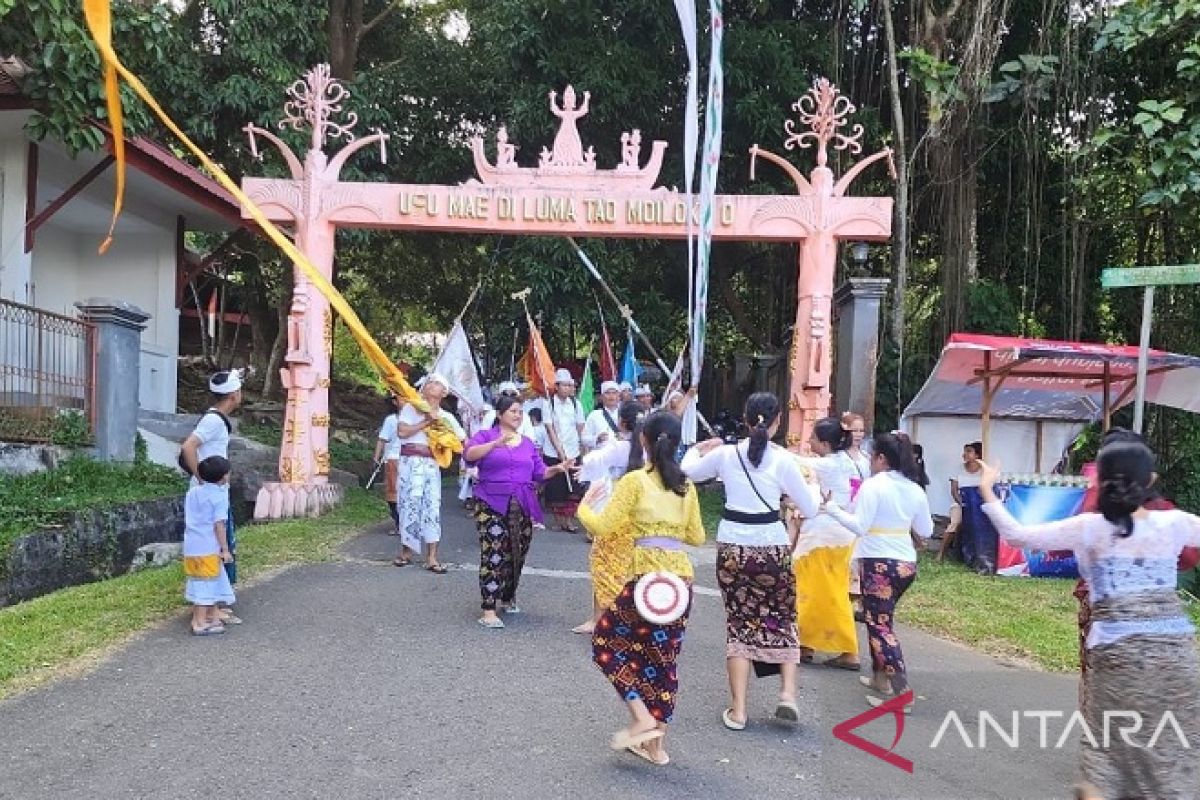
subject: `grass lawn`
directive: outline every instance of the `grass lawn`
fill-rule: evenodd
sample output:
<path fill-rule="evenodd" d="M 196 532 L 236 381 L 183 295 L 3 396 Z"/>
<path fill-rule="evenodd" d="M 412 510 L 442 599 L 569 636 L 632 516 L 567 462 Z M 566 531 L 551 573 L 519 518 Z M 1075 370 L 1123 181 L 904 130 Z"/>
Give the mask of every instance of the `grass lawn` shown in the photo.
<path fill-rule="evenodd" d="M 936 563 L 933 557 L 922 555 L 917 580 L 901 602 L 898 619 L 902 622 L 996 655 L 1011 657 L 1036 664 L 1045 669 L 1070 672 L 1078 669 L 1077 601 L 1072 597 L 1075 579 L 992 577 L 978 575 L 955 562 Z M 1190 602 L 1187 610 L 1195 623 L 1200 624 L 1200 603 Z"/>
<path fill-rule="evenodd" d="M 1077 602 L 1071 595 L 1075 581 L 1066 579 L 1000 577 L 980 576 L 955 562 L 937 563 L 933 557 L 922 555 L 917 579 L 900 604 L 898 619 L 934 634 L 970 645 L 986 652 L 1031 661 L 1051 671 L 1072 671 L 1078 667 Z"/>
<path fill-rule="evenodd" d="M 182 568 L 178 563 L 165 568 L 152 569 L 92 584 L 69 588 L 0 610 L 0 698 L 38 684 L 62 672 L 85 665 L 150 624 L 184 611 Z M 283 566 L 332 559 L 339 544 L 361 528 L 386 518 L 386 510 L 378 496 L 352 488 L 342 506 L 320 519 L 303 519 L 243 527 L 238 531 L 239 585 Z M 178 632 L 186 636 L 182 623 Z"/>

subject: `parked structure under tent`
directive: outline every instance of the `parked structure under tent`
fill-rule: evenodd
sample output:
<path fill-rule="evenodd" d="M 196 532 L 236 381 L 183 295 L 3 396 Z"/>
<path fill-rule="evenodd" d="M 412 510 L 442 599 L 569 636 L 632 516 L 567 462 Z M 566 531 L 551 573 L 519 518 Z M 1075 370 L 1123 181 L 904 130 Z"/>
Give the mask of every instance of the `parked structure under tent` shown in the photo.
<path fill-rule="evenodd" d="M 1138 347 L 959 333 L 951 335 L 930 377 L 903 413 L 901 427 L 923 445 L 930 486 L 931 511 L 946 515 L 952 503 L 948 481 L 959 472 L 962 444 L 981 440 L 986 460 L 999 461 L 1006 473 L 1052 472 L 1084 426 L 1097 421 L 1109 427 L 1113 413 L 1134 400 Z M 1145 398 L 1148 402 L 1200 413 L 1200 357 L 1150 350 Z"/>

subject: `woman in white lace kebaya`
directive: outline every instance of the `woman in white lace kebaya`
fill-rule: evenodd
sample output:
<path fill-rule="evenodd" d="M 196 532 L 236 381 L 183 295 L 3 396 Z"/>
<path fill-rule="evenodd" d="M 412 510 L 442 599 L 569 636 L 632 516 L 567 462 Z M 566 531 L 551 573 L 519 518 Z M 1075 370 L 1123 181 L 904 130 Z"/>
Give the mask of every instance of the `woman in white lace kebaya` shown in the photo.
<path fill-rule="evenodd" d="M 985 510 L 1003 539 L 1014 545 L 1036 550 L 1073 550 L 1088 586 L 1093 623 L 1086 642 L 1088 678 L 1082 690 L 1081 711 L 1091 736 L 1083 735 L 1082 773 L 1105 798 L 1151 797 L 1161 800 L 1200 797 L 1200 763 L 1191 750 L 1200 744 L 1200 666 L 1195 645 L 1195 633 L 1175 591 L 1177 559 L 1183 547 L 1200 545 L 1200 518 L 1179 510 L 1149 511 L 1144 506 L 1155 478 L 1153 453 L 1141 442 L 1117 442 L 1101 448 L 1098 458 L 1099 511 L 1039 525 L 1023 526 L 1013 518 L 995 496 L 996 468 L 984 465 L 981 487 Z M 1116 727 L 1109 721 L 1118 714 Z"/>

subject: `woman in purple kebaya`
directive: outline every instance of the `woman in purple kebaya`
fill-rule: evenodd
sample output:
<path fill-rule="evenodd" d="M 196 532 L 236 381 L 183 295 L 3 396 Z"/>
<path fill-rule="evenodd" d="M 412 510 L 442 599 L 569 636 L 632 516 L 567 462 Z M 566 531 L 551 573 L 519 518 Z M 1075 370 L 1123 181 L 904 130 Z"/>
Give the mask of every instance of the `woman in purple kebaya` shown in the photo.
<path fill-rule="evenodd" d="M 518 432 L 523 416 L 522 406 L 514 397 L 502 396 L 496 403 L 496 421 L 493 427 L 479 432 L 467 441 L 463 456 L 466 463 L 479 469 L 474 486 L 474 514 L 479 534 L 481 554 L 479 576 L 483 613 L 478 623 L 488 628 L 505 628 L 496 611 L 500 606 L 508 614 L 519 614 L 515 596 L 532 536 L 533 522 L 542 522 L 543 516 L 536 492 L 538 484 L 574 467 L 572 460 L 546 468 L 535 443 Z"/>

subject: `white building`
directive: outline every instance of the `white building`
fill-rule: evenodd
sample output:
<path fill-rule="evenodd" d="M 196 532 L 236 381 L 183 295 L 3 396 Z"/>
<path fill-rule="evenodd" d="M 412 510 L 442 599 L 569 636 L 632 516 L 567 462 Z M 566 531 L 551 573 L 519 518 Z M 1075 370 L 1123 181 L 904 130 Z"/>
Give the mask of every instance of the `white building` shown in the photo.
<path fill-rule="evenodd" d="M 189 279 L 184 243 L 185 231 L 231 231 L 243 225 L 236 201 L 215 182 L 156 143 L 142 139 L 126 139 L 127 177 L 124 209 L 116 228 L 113 244 L 104 256 L 97 251 L 109 228 L 115 191 L 115 168 L 111 155 L 112 141 L 106 128 L 97 124 L 107 139 L 105 149 L 71 157 L 61 141 L 31 141 L 24 127 L 32 112 L 13 78 L 21 69 L 10 60 L 0 62 L 0 302 L 11 312 L 6 326 L 25 323 L 12 323 L 13 303 L 74 318 L 76 302 L 93 297 L 113 298 L 138 306 L 151 316 L 141 338 L 139 401 L 144 410 L 175 412 L 180 304 Z M 6 370 L 21 368 L 11 346 L 1 353 Z M 15 340 L 13 332 L 0 330 L 0 336 Z M 18 315 L 28 320 L 25 308 Z"/>

